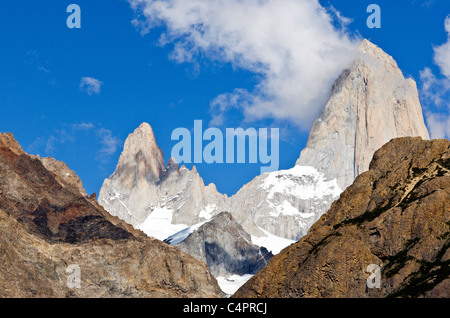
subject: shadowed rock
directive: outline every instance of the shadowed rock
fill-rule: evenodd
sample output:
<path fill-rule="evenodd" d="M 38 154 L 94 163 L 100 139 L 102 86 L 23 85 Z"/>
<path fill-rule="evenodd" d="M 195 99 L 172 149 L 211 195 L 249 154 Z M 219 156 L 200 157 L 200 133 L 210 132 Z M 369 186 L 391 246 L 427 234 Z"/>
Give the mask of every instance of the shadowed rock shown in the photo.
<path fill-rule="evenodd" d="M 285 249 L 277 255 L 256 275 L 237 291 L 235 297 L 450 297 L 450 140 L 423 141 L 419 138 L 398 138 L 388 143 L 375 153 L 368 171 L 358 176 L 353 184 L 346 189 L 332 206 L 299 242 Z M 370 274 L 366 271 L 372 263 L 381 267 L 380 288 L 368 288 L 367 283 Z"/>
<path fill-rule="evenodd" d="M 233 217 L 229 212 L 222 212 L 215 216 L 209 221 L 202 225 L 177 245 L 180 249 L 206 263 L 208 267 L 216 277 L 233 275 L 256 274 L 260 269 L 264 267 L 273 256 L 267 249 L 252 244 L 251 237 Z M 170 243 L 170 237 L 166 242 Z"/>
<path fill-rule="evenodd" d="M 176 248 L 150 238 L 143 233 L 108 213 L 95 201 L 95 197 L 88 197 L 80 186 L 81 182 L 75 174 L 70 172 L 67 166 L 52 159 L 30 156 L 25 153 L 11 134 L 0 134 L 0 264 L 0 297 L 219 297 L 223 295 L 214 277 L 208 270 L 206 265 Z M 70 264 L 77 264 L 80 269 L 81 288 L 69 288 L 67 282 L 70 273 L 65 272 Z"/>

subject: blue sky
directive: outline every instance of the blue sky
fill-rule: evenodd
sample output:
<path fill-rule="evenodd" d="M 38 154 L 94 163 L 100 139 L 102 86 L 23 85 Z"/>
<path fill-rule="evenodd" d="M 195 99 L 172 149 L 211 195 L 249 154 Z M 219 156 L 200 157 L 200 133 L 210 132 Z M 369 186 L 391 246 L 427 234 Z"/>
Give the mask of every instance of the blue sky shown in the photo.
<path fill-rule="evenodd" d="M 311 24 L 313 29 L 321 29 L 321 20 L 301 21 L 283 13 L 290 11 L 280 9 L 287 2 L 279 1 L 280 10 L 267 10 L 251 0 L 244 8 L 249 16 L 254 8 L 270 22 L 293 19 L 290 34 L 274 34 L 281 40 L 272 41 L 257 32 L 254 21 L 244 15 L 228 16 L 219 1 L 209 2 L 219 10 L 203 9 L 205 15 L 196 17 L 202 22 L 201 27 L 209 26 L 210 33 L 182 33 L 173 25 L 190 20 L 189 15 L 183 16 L 185 8 L 179 3 L 177 12 L 160 12 L 156 22 L 138 10 L 151 7 L 153 1 L 142 1 L 132 9 L 133 1 L 117 0 L 45 0 L 3 0 L 0 6 L 0 111 L 0 132 L 12 132 L 27 152 L 63 160 L 80 176 L 88 193 L 98 192 L 102 183 L 114 170 L 126 137 L 144 121 L 151 125 L 168 161 L 174 143 L 169 136 L 176 127 L 193 128 L 194 120 L 201 119 L 206 125 L 222 118 L 219 127 L 280 127 L 280 170 L 293 167 L 307 140 L 309 129 L 328 92 L 309 102 L 299 99 L 301 112 L 283 105 L 272 107 L 277 103 L 296 104 L 296 86 L 284 90 L 283 84 L 298 78 L 299 91 L 308 80 L 291 73 L 277 69 L 281 57 L 273 56 L 272 52 L 295 53 L 297 48 L 282 39 L 297 36 L 302 39 Z M 347 19 L 334 19 L 333 24 L 340 31 L 320 39 L 322 44 L 345 35 L 344 44 L 366 37 L 394 57 L 405 76 L 415 78 L 420 89 L 431 75 L 433 83 L 426 92 L 422 89 L 422 102 L 435 136 L 448 138 L 448 123 L 449 87 L 444 68 L 434 61 L 435 48 L 444 44 L 448 39 L 444 24 L 450 12 L 450 0 L 401 0 L 397 1 L 377 0 L 324 0 L 319 3 L 333 17 L 337 11 Z M 198 164 L 197 168 L 206 183 L 214 182 L 221 192 L 231 195 L 260 173 L 260 164 Z M 368 29 L 366 8 L 372 2 L 381 7 L 382 29 Z M 68 29 L 66 7 L 73 2 L 81 7 L 81 29 Z M 207 14 L 218 14 L 218 19 L 228 27 L 242 28 L 239 37 L 224 37 L 210 30 L 228 29 L 207 18 Z M 317 78 L 312 90 L 327 87 L 341 60 L 330 66 L 331 73 L 321 82 Z M 211 107 L 218 96 L 225 97 L 226 104 L 223 109 Z M 236 96 L 245 106 L 233 104 L 227 98 Z M 256 43 L 246 35 L 256 33 L 262 40 Z M 298 49 L 307 51 L 309 44 L 304 36 L 305 45 L 299 45 Z M 337 43 L 336 48 L 345 53 L 345 45 Z M 259 28 L 264 29 L 266 20 L 261 19 Z M 241 47 L 249 44 L 248 56 Z M 210 41 L 205 49 L 199 41 Z M 161 43 L 161 34 L 165 34 L 166 44 Z M 276 32 L 284 32 L 283 28 L 272 28 Z M 424 77 L 427 68 L 430 76 Z M 294 9 L 299 7 L 291 1 Z"/>

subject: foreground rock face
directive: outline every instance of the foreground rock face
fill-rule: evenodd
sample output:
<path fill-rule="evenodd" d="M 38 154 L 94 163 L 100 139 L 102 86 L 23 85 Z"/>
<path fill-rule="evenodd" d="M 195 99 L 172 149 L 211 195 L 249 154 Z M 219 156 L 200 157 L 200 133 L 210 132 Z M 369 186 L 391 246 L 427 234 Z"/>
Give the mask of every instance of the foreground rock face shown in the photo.
<path fill-rule="evenodd" d="M 375 153 L 369 171 L 359 175 L 353 184 L 346 189 L 332 206 L 299 242 L 285 249 L 271 260 L 269 264 L 237 291 L 234 297 L 424 297 L 450 297 L 450 142 L 446 140 L 423 141 L 419 138 L 398 138 L 388 143 Z M 367 281 L 370 274 L 367 270 L 372 263 L 381 267 L 380 288 L 368 288 Z"/>
<path fill-rule="evenodd" d="M 296 165 L 305 166 L 313 166 L 330 180 L 337 178 L 338 185 L 343 190 L 352 183 L 359 174 L 368 170 L 370 162 L 375 151 L 393 138 L 404 137 L 420 137 L 425 140 L 430 138 L 424 122 L 416 84 L 412 79 L 405 79 L 393 58 L 387 54 L 382 49 L 364 39 L 359 49 L 359 55 L 350 69 L 344 71 L 334 84 L 331 97 L 321 114 L 312 127 L 307 145 L 302 151 Z"/>
<path fill-rule="evenodd" d="M 108 213 L 92 198 L 86 196 L 80 187 L 81 181 L 62 164 L 48 158 L 44 159 L 27 155 L 11 134 L 0 134 L 0 264 L 0 297 L 220 297 L 222 294 L 216 280 L 203 263 L 173 247 L 150 238 Z M 77 265 L 80 270 L 80 288 L 69 288 L 67 284 L 71 272 L 66 272 L 71 264 Z"/>
<path fill-rule="evenodd" d="M 260 269 L 264 267 L 273 256 L 267 249 L 255 245 L 251 243 L 251 237 L 233 217 L 229 212 L 222 212 L 215 216 L 209 221 L 203 224 L 196 229 L 177 245 L 180 249 L 189 254 L 204 262 L 216 277 L 233 275 L 256 274 Z M 166 242 L 171 244 L 171 237 Z"/>

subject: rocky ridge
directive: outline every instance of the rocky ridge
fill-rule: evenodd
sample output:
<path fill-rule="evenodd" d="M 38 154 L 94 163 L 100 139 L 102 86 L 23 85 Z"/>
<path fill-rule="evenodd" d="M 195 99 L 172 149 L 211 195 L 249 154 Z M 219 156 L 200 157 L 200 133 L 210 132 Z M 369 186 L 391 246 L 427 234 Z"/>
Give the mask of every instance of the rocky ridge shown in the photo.
<path fill-rule="evenodd" d="M 407 297 L 449 297 L 450 283 L 450 144 L 448 140 L 425 141 L 420 138 L 399 138 L 391 141 L 375 153 L 368 171 L 359 175 L 353 184 L 346 189 L 332 206 L 299 242 L 285 249 L 273 258 L 263 269 L 236 292 L 234 297 Z M 380 288 L 368 288 L 367 282 L 370 274 L 367 270 L 371 263 L 381 267 Z"/>
<path fill-rule="evenodd" d="M 182 297 L 219 297 L 223 296 L 216 280 L 204 264 L 176 248 L 151 238 L 105 211 L 92 197 L 87 197 L 79 187 L 82 183 L 66 166 L 51 159 L 43 159 L 26 154 L 11 134 L 0 134 L 0 263 L 0 297 Z M 69 276 L 68 269 L 71 264 L 79 266 L 81 288 L 70 288 L 67 282 Z"/>

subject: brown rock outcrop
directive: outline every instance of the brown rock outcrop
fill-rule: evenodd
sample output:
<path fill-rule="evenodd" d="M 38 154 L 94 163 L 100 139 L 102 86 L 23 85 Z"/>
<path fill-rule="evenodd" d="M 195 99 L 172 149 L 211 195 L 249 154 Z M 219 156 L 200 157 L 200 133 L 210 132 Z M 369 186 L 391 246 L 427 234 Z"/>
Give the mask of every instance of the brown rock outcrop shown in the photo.
<path fill-rule="evenodd" d="M 47 170 L 51 172 L 58 183 L 59 183 L 65 187 L 70 188 L 71 192 L 75 193 L 79 192 L 82 196 L 87 196 L 87 194 L 80 179 L 73 170 L 70 169 L 65 163 L 61 161 L 57 161 L 57 160 L 51 157 L 40 157 L 39 155 L 35 157 L 33 156 L 30 157 L 39 159 Z"/>
<path fill-rule="evenodd" d="M 299 242 L 288 247 L 275 257 L 256 275 L 237 291 L 235 297 L 450 297 L 450 140 L 423 141 L 419 138 L 398 138 L 389 142 L 375 153 L 368 171 L 358 176 L 353 184 L 346 189 L 332 206 Z M 371 263 L 381 267 L 380 289 L 367 284 L 370 274 L 367 270 Z"/>
<path fill-rule="evenodd" d="M 11 134 L 0 134 L 0 264 L 0 297 L 219 297 L 223 295 L 215 279 L 204 264 L 176 248 L 150 238 L 105 211 L 93 198 L 87 197 L 77 176 L 64 164 L 48 158 L 44 159 L 27 155 Z M 71 264 L 77 265 L 80 271 L 80 288 L 73 288 L 67 283 L 71 273 L 68 269 Z"/>

